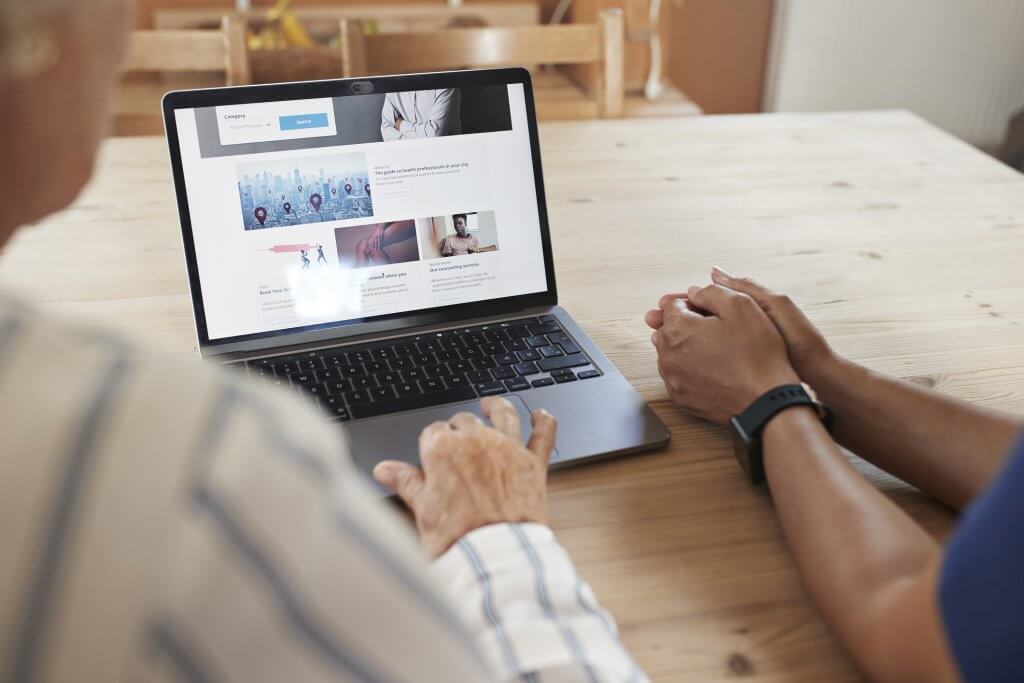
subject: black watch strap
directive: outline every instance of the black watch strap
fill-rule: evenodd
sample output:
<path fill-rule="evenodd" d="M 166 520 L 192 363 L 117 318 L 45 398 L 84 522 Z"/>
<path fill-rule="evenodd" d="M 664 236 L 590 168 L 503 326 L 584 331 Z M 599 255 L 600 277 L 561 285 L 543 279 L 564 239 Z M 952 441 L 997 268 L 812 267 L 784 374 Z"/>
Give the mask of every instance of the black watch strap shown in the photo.
<path fill-rule="evenodd" d="M 792 384 L 777 387 L 765 393 L 748 406 L 742 413 L 731 418 L 730 424 L 735 435 L 739 441 L 737 455 L 738 460 L 752 482 L 758 484 L 764 481 L 765 477 L 762 454 L 761 435 L 766 424 L 777 414 L 791 407 L 806 406 L 813 408 L 827 429 L 831 429 L 832 416 L 829 410 L 817 401 L 804 385 Z"/>
<path fill-rule="evenodd" d="M 793 406 L 807 405 L 817 409 L 818 404 L 802 385 L 794 384 L 779 386 L 767 392 L 754 401 L 739 415 L 735 419 L 746 434 L 750 437 L 759 438 L 764 427 L 770 419 L 780 412 Z"/>

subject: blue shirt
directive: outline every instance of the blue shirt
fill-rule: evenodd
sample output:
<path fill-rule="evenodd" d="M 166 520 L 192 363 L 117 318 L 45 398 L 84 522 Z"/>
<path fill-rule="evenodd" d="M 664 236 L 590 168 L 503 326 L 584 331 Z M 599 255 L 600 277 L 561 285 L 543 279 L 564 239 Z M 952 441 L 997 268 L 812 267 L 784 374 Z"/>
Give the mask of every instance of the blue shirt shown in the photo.
<path fill-rule="evenodd" d="M 1020 653 L 1024 646 L 1024 437 L 1016 445 L 998 479 L 966 509 L 949 545 L 941 573 L 939 592 L 940 609 L 953 654 L 965 683 L 1024 681 Z"/>

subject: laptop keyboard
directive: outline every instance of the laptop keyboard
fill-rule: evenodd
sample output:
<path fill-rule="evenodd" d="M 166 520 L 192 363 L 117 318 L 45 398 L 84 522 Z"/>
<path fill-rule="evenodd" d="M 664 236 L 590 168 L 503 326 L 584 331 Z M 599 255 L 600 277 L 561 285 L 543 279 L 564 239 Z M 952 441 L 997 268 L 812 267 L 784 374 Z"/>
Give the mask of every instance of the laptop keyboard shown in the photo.
<path fill-rule="evenodd" d="M 399 338 L 229 363 L 226 367 L 239 372 L 261 377 L 310 397 L 334 420 L 344 421 L 372 417 L 450 403 L 588 379 L 602 374 L 553 314 Z"/>

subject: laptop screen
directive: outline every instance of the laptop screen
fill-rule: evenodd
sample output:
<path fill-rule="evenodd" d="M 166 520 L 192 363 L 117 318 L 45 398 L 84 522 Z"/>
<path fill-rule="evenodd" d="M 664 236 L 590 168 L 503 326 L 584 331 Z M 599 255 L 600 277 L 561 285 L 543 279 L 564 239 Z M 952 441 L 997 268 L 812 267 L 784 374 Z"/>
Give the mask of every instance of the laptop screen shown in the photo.
<path fill-rule="evenodd" d="M 213 341 L 364 322 L 386 316 L 547 291 L 547 280 L 524 85 L 500 83 L 459 88 L 390 92 L 173 110 L 207 336 Z"/>

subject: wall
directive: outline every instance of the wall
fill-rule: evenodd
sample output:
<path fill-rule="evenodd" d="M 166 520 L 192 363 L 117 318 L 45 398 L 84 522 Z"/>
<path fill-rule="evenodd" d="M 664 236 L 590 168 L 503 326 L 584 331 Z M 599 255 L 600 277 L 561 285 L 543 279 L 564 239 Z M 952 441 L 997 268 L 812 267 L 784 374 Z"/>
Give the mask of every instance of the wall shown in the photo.
<path fill-rule="evenodd" d="M 761 111 L 762 85 L 767 56 L 773 5 L 772 0 L 664 0 L 671 41 L 668 57 L 667 73 L 671 81 L 707 113 L 744 113 Z"/>
<path fill-rule="evenodd" d="M 1024 106 L 1024 2 L 1016 0 L 779 0 L 772 40 L 772 52 L 764 108 L 770 111 L 806 111 L 907 108 L 971 143 L 988 150 L 996 148 L 1003 137 L 1010 114 Z"/>

